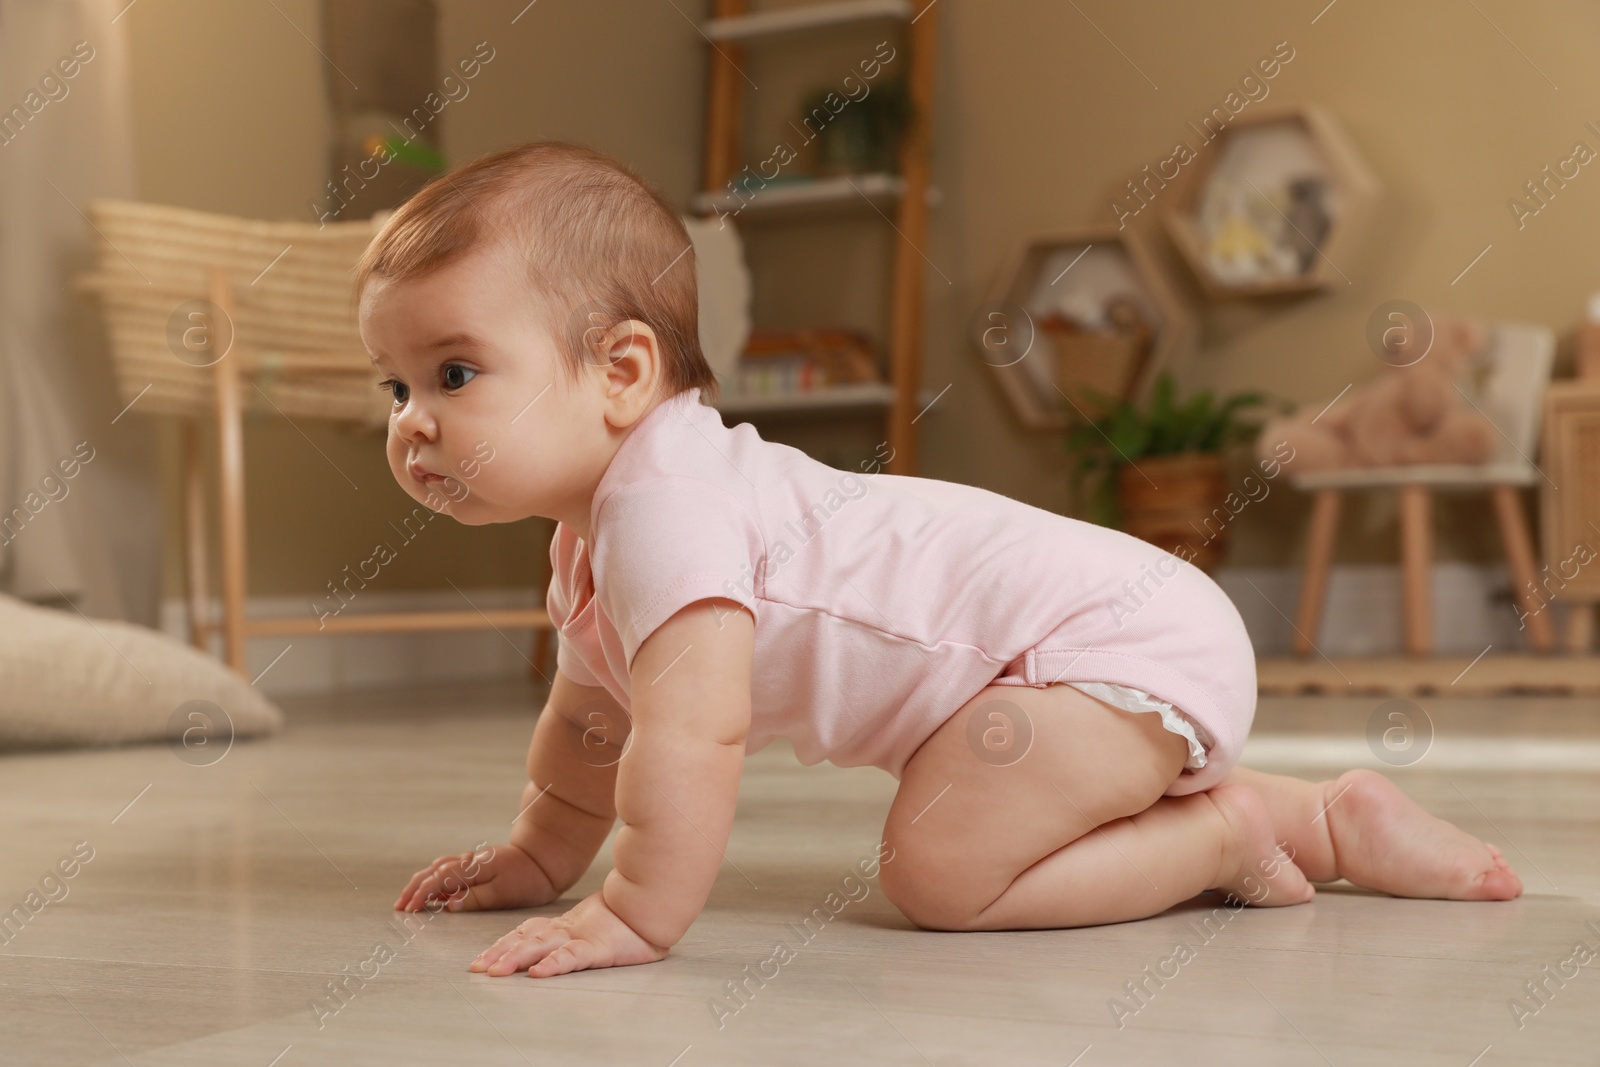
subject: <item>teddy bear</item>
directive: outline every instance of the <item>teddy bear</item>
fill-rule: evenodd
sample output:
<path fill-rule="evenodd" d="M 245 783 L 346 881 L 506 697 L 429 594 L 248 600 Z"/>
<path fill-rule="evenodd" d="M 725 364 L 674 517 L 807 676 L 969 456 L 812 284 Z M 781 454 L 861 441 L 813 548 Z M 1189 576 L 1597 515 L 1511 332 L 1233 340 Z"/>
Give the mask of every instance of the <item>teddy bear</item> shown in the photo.
<path fill-rule="evenodd" d="M 1485 345 L 1486 331 L 1478 320 L 1433 318 L 1433 340 L 1421 358 L 1403 365 L 1402 345 L 1386 343 L 1395 356 L 1376 379 L 1352 390 L 1330 407 L 1324 403 L 1303 405 L 1292 414 L 1268 421 L 1257 440 L 1257 451 L 1263 462 L 1272 459 L 1297 473 L 1331 469 L 1426 464 L 1483 464 L 1494 455 L 1496 431 L 1487 418 L 1465 399 L 1457 387 Z M 1290 461 L 1281 460 L 1281 443 L 1291 446 Z"/>

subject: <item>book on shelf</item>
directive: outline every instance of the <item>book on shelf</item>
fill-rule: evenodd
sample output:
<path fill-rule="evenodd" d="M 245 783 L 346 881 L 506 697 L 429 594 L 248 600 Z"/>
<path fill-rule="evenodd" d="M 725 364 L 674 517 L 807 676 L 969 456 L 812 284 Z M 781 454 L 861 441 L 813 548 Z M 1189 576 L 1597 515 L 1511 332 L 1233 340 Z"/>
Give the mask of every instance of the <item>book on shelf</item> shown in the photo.
<path fill-rule="evenodd" d="M 870 340 L 862 332 L 839 328 L 824 328 L 792 331 L 757 331 L 752 334 L 726 386 L 729 396 L 777 396 L 816 392 L 845 385 L 884 382 L 877 354 Z"/>

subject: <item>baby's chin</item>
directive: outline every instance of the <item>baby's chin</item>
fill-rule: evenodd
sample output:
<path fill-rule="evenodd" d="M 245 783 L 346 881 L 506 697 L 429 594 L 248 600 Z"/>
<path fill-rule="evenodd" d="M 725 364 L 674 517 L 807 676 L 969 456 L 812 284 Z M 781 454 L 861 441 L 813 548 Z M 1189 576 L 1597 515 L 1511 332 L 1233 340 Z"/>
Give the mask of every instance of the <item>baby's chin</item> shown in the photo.
<path fill-rule="evenodd" d="M 487 525 L 503 521 L 490 512 L 483 509 L 471 507 L 471 500 L 461 503 L 451 502 L 448 508 L 444 513 L 455 519 L 460 524 L 470 526 L 478 526 Z"/>
<path fill-rule="evenodd" d="M 401 485 L 414 501 L 436 514 L 459 518 L 463 510 L 461 501 L 455 500 L 436 490 L 423 489 L 413 485 Z"/>
<path fill-rule="evenodd" d="M 529 516 L 518 514 L 508 514 L 504 508 L 483 500 L 475 493 L 459 500 L 436 496 L 431 504 L 424 500 L 424 504 L 437 513 L 452 518 L 462 525 L 479 526 L 516 521 Z"/>
<path fill-rule="evenodd" d="M 449 495 L 435 488 L 421 488 L 408 477 L 399 481 L 401 486 L 414 501 L 436 514 L 452 518 L 462 525 L 477 526 L 512 522 L 534 516 L 535 512 L 485 500 L 479 491 L 470 491 L 464 496 Z"/>

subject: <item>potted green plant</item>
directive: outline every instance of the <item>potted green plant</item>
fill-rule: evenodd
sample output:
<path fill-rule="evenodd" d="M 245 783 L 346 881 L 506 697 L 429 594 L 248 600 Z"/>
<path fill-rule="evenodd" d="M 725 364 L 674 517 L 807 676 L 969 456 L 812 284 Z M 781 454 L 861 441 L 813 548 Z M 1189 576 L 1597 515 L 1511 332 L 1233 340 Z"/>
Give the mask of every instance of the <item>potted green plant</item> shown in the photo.
<path fill-rule="evenodd" d="M 816 134 L 816 171 L 823 175 L 898 172 L 900 147 L 914 114 L 908 87 L 903 80 L 882 83 L 858 99 L 843 99 L 833 90 L 819 89 L 809 95 L 804 103 L 803 116 L 831 116 Z M 829 98 L 842 101 L 838 111 L 828 108 Z"/>
<path fill-rule="evenodd" d="M 1243 391 L 1220 400 L 1205 390 L 1179 403 L 1171 374 L 1164 371 L 1153 384 L 1147 406 L 1090 392 L 1096 408 L 1092 415 L 1069 409 L 1065 447 L 1076 460 L 1072 472 L 1073 499 L 1093 522 L 1116 527 L 1173 552 L 1206 571 L 1222 561 L 1228 529 L 1224 459 L 1227 448 L 1253 439 L 1261 425 L 1241 415 L 1242 410 L 1267 402 L 1263 394 Z"/>

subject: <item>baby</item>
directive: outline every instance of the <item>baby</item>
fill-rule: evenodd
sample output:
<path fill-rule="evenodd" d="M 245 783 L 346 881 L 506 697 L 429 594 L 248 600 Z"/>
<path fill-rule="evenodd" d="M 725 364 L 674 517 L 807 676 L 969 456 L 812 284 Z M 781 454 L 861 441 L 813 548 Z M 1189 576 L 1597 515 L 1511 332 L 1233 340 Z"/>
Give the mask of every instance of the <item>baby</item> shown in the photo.
<path fill-rule="evenodd" d="M 1210 889 L 1265 907 L 1308 902 L 1315 883 L 1341 879 L 1399 896 L 1478 900 L 1515 898 L 1523 887 L 1497 850 L 1425 812 L 1380 774 L 1360 769 L 1317 784 L 1236 767 L 1257 701 L 1253 653 L 1237 610 L 1205 573 L 1146 542 L 962 484 L 870 471 L 842 472 L 722 419 L 705 401 L 718 385 L 698 346 L 696 268 L 680 216 L 626 166 L 580 146 L 539 142 L 485 156 L 430 184 L 388 218 L 357 269 L 361 337 L 393 398 L 386 451 L 394 476 L 412 496 L 470 526 L 542 516 L 556 519 L 547 607 L 558 634 L 557 671 L 528 749 L 528 783 L 505 846 L 442 857 L 410 878 L 396 909 L 529 909 L 553 902 L 580 879 L 620 818 L 603 886 L 564 912 L 530 918 L 474 959 L 472 971 L 539 976 L 661 960 L 698 916 L 725 859 L 744 756 L 783 736 L 802 762 L 881 767 L 899 780 L 878 850 L 881 889 L 915 926 L 938 930 L 1046 929 L 1139 920 Z"/>

